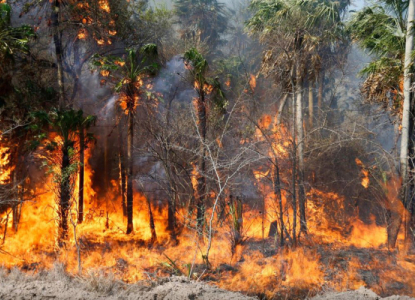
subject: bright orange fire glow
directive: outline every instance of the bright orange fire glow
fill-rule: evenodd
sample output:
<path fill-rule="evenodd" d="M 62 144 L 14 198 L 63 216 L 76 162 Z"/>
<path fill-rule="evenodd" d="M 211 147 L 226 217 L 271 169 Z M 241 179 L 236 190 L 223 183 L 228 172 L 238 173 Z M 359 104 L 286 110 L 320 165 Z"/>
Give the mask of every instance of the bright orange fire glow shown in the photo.
<path fill-rule="evenodd" d="M 111 74 L 110 73 L 108 70 L 101 70 L 100 73 L 102 76 L 107 77 Z"/>
<path fill-rule="evenodd" d="M 80 29 L 78 33 L 78 39 L 82 40 L 86 39 L 87 35 L 87 31 L 84 29 Z"/>
<path fill-rule="evenodd" d="M 11 174 L 12 170 L 13 171 L 14 167 L 10 166 L 10 148 L 8 147 L 2 146 L 1 141 L 2 141 L 1 132 L 0 133 L 0 184 L 5 184 L 9 183 Z"/>
<path fill-rule="evenodd" d="M 250 73 L 250 78 L 249 83 L 251 90 L 254 91 L 256 87 L 256 79 L 255 75 L 251 74 Z"/>
<path fill-rule="evenodd" d="M 388 258 L 384 260 L 376 258 L 372 259 L 373 267 L 382 270 L 387 262 L 394 259 L 388 254 L 386 225 L 380 223 L 378 216 L 370 215 L 363 222 L 357 211 L 350 212 L 345 196 L 310 187 L 307 194 L 306 211 L 309 234 L 300 238 L 301 245 L 297 247 L 287 246 L 279 247 L 278 235 L 271 235 L 271 227 L 281 215 L 275 192 L 275 167 L 271 165 L 252 168 L 254 188 L 261 197 L 243 204 L 242 213 L 243 225 L 240 233 L 246 242 L 238 244 L 232 253 L 230 243 L 233 231 L 226 218 L 233 200 L 227 193 L 213 219 L 215 227 L 209 261 L 214 272 L 208 275 L 215 278 L 214 284 L 227 289 L 262 294 L 271 299 L 278 293 L 294 289 L 317 291 L 323 286 L 335 290 L 355 289 L 366 283 L 359 274 L 368 268 L 352 251 L 370 253 L 374 250 Z M 34 187 L 32 193 L 36 197 L 24 203 L 18 232 L 12 231 L 12 222 L 7 223 L 7 232 L 5 242 L 0 251 L 0 259 L 7 268 L 18 267 L 33 269 L 51 268 L 56 260 L 63 262 L 69 272 L 77 273 L 77 254 L 74 237 L 74 231 L 81 246 L 81 258 L 83 273 L 100 268 L 105 274 L 112 274 L 118 279 L 130 282 L 147 279 L 150 271 L 160 277 L 168 276 L 173 273 L 187 275 L 192 264 L 197 267 L 190 278 L 197 279 L 204 274 L 200 268 L 205 262 L 201 254 L 207 243 L 206 235 L 200 238 L 192 227 L 196 220 L 185 207 L 177 207 L 177 223 L 182 225 L 177 244 L 173 243 L 167 230 L 168 210 L 165 200 L 134 190 L 134 233 L 125 235 L 126 220 L 123 214 L 120 183 L 113 180 L 105 195 L 94 189 L 93 184 L 94 171 L 90 165 L 94 149 L 88 148 L 85 153 L 84 222 L 77 225 L 78 185 L 74 186 L 69 228 L 69 242 L 66 249 L 56 249 L 57 213 L 56 195 L 52 191 L 52 177 L 44 186 Z M 284 159 L 289 157 L 290 142 L 288 129 L 276 125 L 271 115 L 263 115 L 257 122 L 256 141 L 264 142 L 263 132 L 267 132 L 270 142 L 264 153 L 272 159 Z M 409 283 L 415 272 L 415 265 L 401 257 L 397 257 L 394 263 L 397 267 L 391 271 L 380 272 L 379 280 L 392 280 L 404 274 Z M 292 232 L 294 216 L 289 185 L 284 181 L 281 186 L 281 202 L 284 209 L 282 218 L 288 231 Z M 397 189 L 399 182 L 394 179 L 384 186 L 388 191 L 388 199 L 384 205 L 397 210 L 403 215 L 404 208 L 399 203 Z M 0 171 L 9 164 L 9 148 L 0 146 Z M 189 177 L 195 194 L 191 196 L 196 197 L 199 173 L 194 163 Z M 149 207 L 153 215 L 157 241 L 152 245 Z M 122 93 L 118 101 L 122 108 L 127 110 L 130 100 Z M 143 78 L 137 78 L 135 85 L 143 86 Z M 366 171 L 362 162 L 356 159 L 358 166 Z M 218 195 L 211 190 L 208 197 L 214 198 Z M 206 215 L 212 214 L 212 208 L 207 206 Z M 6 213 L 0 212 L 0 220 L 5 219 Z M 0 222 L 0 237 L 5 226 Z M 280 172 L 289 172 L 283 164 Z M 216 139 L 218 146 L 222 148 L 221 139 Z M 133 101 L 137 106 L 139 99 L 137 95 Z M 341 269 L 340 265 L 347 265 L 347 269 Z M 340 259 L 334 253 L 340 253 Z M 362 173 L 368 177 L 370 173 Z"/>
<path fill-rule="evenodd" d="M 98 1 L 100 8 L 101 9 L 107 13 L 110 13 L 110 7 L 108 1 L 109 0 L 99 0 L 99 3 Z"/>

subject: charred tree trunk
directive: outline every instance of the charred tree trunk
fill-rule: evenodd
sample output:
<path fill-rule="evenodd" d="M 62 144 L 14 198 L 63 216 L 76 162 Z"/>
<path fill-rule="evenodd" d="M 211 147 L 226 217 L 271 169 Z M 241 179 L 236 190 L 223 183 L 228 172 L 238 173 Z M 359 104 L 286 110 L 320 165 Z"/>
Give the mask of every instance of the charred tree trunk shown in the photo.
<path fill-rule="evenodd" d="M 124 152 L 124 146 L 122 134 L 122 129 L 121 124 L 118 125 L 118 129 L 119 157 L 119 165 L 121 192 L 122 202 L 122 206 L 123 216 L 126 217 L 127 215 L 126 193 L 126 170 Z"/>
<path fill-rule="evenodd" d="M 206 170 L 205 151 L 205 147 L 207 128 L 207 121 L 206 108 L 205 97 L 203 89 L 203 85 L 202 83 L 199 92 L 199 97 L 197 103 L 197 109 L 198 125 L 197 123 L 199 137 L 200 141 L 199 146 L 198 169 L 197 182 L 196 200 L 197 210 L 197 225 L 198 229 L 203 229 L 204 222 L 205 216 L 206 194 L 206 181 L 205 174 Z"/>
<path fill-rule="evenodd" d="M 70 164 L 70 160 L 69 153 L 70 146 L 65 143 L 62 148 L 61 174 L 60 192 L 59 207 L 59 225 L 60 231 L 59 238 L 58 242 L 59 246 L 63 246 L 66 244 L 68 233 L 68 218 L 70 206 L 71 191 L 70 190 L 70 177 L 68 173 Z"/>
<path fill-rule="evenodd" d="M 176 234 L 176 202 L 177 204 L 175 184 L 173 177 L 173 172 L 171 162 L 170 138 L 168 136 L 166 139 L 166 143 L 163 148 L 165 161 L 164 165 L 165 169 L 168 179 L 168 193 L 169 197 L 168 202 L 168 221 L 167 230 L 170 234 L 170 236 L 173 241 L 177 241 Z M 173 96 L 168 103 L 166 121 L 167 128 L 170 128 L 170 114 L 172 107 L 172 102 L 175 98 Z"/>
<path fill-rule="evenodd" d="M 275 158 L 274 161 L 273 176 L 274 194 L 278 202 L 279 211 L 280 235 L 280 247 L 284 246 L 284 229 L 285 227 L 283 217 L 283 208 L 281 190 L 280 173 L 279 168 L 279 164 L 277 158 Z"/>
<path fill-rule="evenodd" d="M 296 176 L 296 172 L 297 166 L 296 162 L 297 158 L 296 133 L 295 125 L 296 117 L 296 99 L 295 94 L 292 99 L 292 139 L 293 146 L 292 155 L 292 191 L 291 189 L 292 195 L 293 217 L 293 227 L 292 231 L 293 241 L 294 246 L 296 246 L 297 242 L 296 232 L 297 214 L 297 210 L 296 187 L 297 183 Z"/>
<path fill-rule="evenodd" d="M 132 159 L 133 153 L 133 149 L 134 127 L 134 116 L 133 107 L 134 103 L 130 103 L 131 106 L 128 111 L 128 128 L 127 151 L 127 200 L 127 229 L 126 233 L 128 234 L 132 233 L 133 229 L 133 157 Z M 134 102 L 134 100 L 131 96 L 131 101 Z"/>
<path fill-rule="evenodd" d="M 78 200 L 78 222 L 80 225 L 83 221 L 84 217 L 84 188 L 85 158 L 85 143 L 84 128 L 81 127 L 80 130 L 79 138 L 80 144 L 80 154 L 79 161 L 80 165 L 79 170 L 79 181 Z"/>
<path fill-rule="evenodd" d="M 61 5 L 60 0 L 52 0 L 52 9 L 51 18 L 53 34 L 53 40 L 55 48 L 55 53 L 57 65 L 57 76 L 59 91 L 59 110 L 63 110 L 65 106 L 65 96 L 64 85 L 63 62 L 63 51 L 61 37 L 60 20 L 60 13 Z"/>
<path fill-rule="evenodd" d="M 152 244 L 156 242 L 157 240 L 157 236 L 155 226 L 154 219 L 153 215 L 150 201 L 148 197 L 146 197 L 148 206 L 149 216 L 149 224 L 151 232 L 151 242 Z"/>

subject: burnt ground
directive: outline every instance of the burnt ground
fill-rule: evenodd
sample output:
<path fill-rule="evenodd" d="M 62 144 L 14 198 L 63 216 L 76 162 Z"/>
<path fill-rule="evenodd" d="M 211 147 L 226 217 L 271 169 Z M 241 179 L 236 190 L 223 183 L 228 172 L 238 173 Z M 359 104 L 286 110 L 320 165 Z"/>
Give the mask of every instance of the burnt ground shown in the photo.
<path fill-rule="evenodd" d="M 103 275 L 98 273 L 90 274 L 81 278 L 68 275 L 63 271 L 58 272 L 39 269 L 37 265 L 26 265 L 22 267 L 24 273 L 17 270 L 3 270 L 3 274 L 0 278 L 0 299 L 152 299 L 247 299 L 251 297 L 262 299 L 303 299 L 317 297 L 313 299 L 378 299 L 395 295 L 415 296 L 415 255 L 400 255 L 397 251 L 393 252 L 389 251 L 385 248 L 360 248 L 338 244 L 316 244 L 309 241 L 302 244 L 301 248 L 317 254 L 319 267 L 323 275 L 323 282 L 318 284 L 298 285 L 287 284 L 283 275 L 278 274 L 265 284 L 261 283 L 255 287 L 246 285 L 242 288 L 232 284 L 224 284 L 227 280 L 240 274 L 245 261 L 250 259 L 249 254 L 253 251 L 257 251 L 263 254 L 262 258 L 257 259 L 253 262 L 260 268 L 265 267 L 276 258 L 281 250 L 276 247 L 273 238 L 264 240 L 251 240 L 246 242 L 243 256 L 233 264 L 223 264 L 211 271 L 206 271 L 205 265 L 196 265 L 194 270 L 199 274 L 204 274 L 199 279 L 205 283 L 190 281 L 183 277 L 174 277 L 178 275 L 186 275 L 178 269 L 159 265 L 145 271 L 151 274 L 158 274 L 143 284 L 127 284 L 115 279 L 117 273 L 122 273 L 124 269 L 128 267 L 128 262 L 120 258 L 114 266 Z M 344 294 L 345 298 L 341 294 L 332 291 L 344 291 L 359 290 L 360 286 L 374 291 L 367 297 L 354 293 Z M 218 289 L 214 285 L 234 291 L 242 291 L 246 296 Z M 135 298 L 130 293 L 133 289 L 143 298 Z M 170 298 L 165 295 L 175 295 L 176 291 L 179 298 Z M 163 246 L 153 247 L 154 252 L 160 250 Z M 54 292 L 56 287 L 65 293 Z M 81 292 L 75 293 L 74 287 Z M 36 274 L 31 277 L 24 274 Z M 323 293 L 325 296 L 317 296 Z"/>

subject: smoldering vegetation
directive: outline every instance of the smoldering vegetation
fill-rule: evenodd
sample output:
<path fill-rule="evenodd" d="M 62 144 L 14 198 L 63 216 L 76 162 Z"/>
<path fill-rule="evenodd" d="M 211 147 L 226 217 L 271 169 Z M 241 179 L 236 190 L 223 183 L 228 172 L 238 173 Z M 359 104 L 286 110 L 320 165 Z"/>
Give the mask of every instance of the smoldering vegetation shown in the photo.
<path fill-rule="evenodd" d="M 176 298 L 207 299 L 246 297 L 207 286 L 199 281 L 262 299 L 301 299 L 329 291 L 355 290 L 364 285 L 383 297 L 395 294 L 414 295 L 413 218 L 411 160 L 400 159 L 402 148 L 403 65 L 405 36 L 393 37 L 393 45 L 377 51 L 376 34 L 381 25 L 366 29 L 359 23 L 372 13 L 389 13 L 378 6 L 353 13 L 349 1 L 287 0 L 226 2 L 178 0 L 167 4 L 142 1 L 51 1 L 0 3 L 0 229 L 0 256 L 7 284 L 0 294 L 18 297 L 10 288 L 11 280 L 37 290 L 36 284 L 73 286 L 62 299 L 79 290 L 75 297 L 125 297 L 133 299 L 163 295 L 177 289 Z M 59 263 L 63 279 L 50 279 Z M 35 275 L 28 280 L 21 271 Z"/>

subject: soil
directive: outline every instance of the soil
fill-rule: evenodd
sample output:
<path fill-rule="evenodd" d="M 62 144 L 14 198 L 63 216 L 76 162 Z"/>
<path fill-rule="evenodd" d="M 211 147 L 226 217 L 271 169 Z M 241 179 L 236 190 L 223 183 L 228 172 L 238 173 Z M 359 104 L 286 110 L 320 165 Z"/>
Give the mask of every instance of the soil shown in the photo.
<path fill-rule="evenodd" d="M 341 292 L 340 293 L 336 292 L 329 292 L 322 295 L 316 296 L 310 299 L 312 300 L 368 300 L 410 300 L 415 299 L 407 296 L 398 296 L 396 295 L 383 298 L 379 296 L 369 289 L 362 287 L 357 290 L 353 291 Z"/>
<path fill-rule="evenodd" d="M 191 281 L 184 277 L 173 277 L 160 280 L 156 282 L 139 285 L 140 284 L 126 284 L 112 279 L 107 276 L 92 276 L 86 279 L 82 278 L 70 277 L 64 274 L 58 272 L 46 273 L 33 276 L 28 276 L 14 269 L 10 274 L 3 274 L 0 278 L 0 299 L 3 300 L 42 300 L 46 299 L 73 300 L 89 300 L 104 299 L 113 300 L 117 299 L 140 300 L 209 300 L 213 299 L 217 300 L 221 299 L 226 300 L 243 300 L 256 299 L 241 294 L 223 290 L 205 283 Z"/>
<path fill-rule="evenodd" d="M 69 276 L 63 271 L 55 268 L 51 271 L 47 271 L 34 275 L 28 275 L 16 269 L 10 272 L 6 270 L 0 270 L 0 300 L 38 300 L 42 299 L 73 300 L 95 300 L 99 299 L 118 300 L 122 299 L 131 300 L 250 300 L 259 299 L 241 294 L 220 289 L 202 282 L 191 281 L 184 277 L 171 277 L 139 284 L 126 284 L 112 278 L 108 275 L 98 274 L 91 274 L 86 278 L 81 278 Z M 393 296 L 382 298 L 370 290 L 362 287 L 355 291 L 340 292 L 329 292 L 314 297 L 308 300 L 410 300 L 415 299 L 405 296 Z"/>

